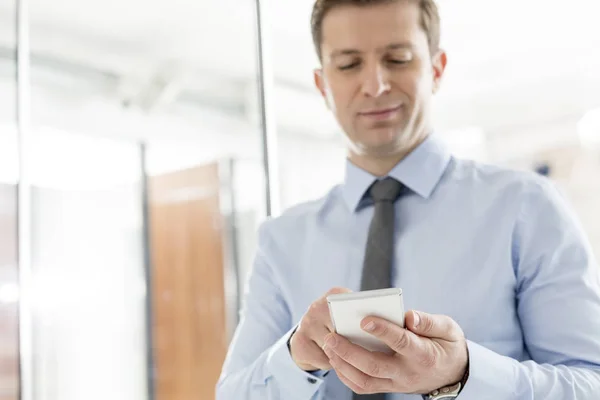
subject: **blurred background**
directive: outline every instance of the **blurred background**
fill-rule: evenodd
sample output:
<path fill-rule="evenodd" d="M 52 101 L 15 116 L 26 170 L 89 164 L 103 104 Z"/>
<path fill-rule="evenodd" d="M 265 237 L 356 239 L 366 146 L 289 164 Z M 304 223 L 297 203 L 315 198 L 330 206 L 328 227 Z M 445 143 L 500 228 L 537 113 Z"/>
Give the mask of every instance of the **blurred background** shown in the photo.
<path fill-rule="evenodd" d="M 309 22 L 312 0 L 261 1 L 259 14 L 256 1 L 112 0 L 0 0 L 0 400 L 185 400 L 214 398 L 214 387 L 237 320 L 245 278 L 252 263 L 258 223 L 295 204 L 320 196 L 342 179 L 345 153 L 339 129 L 313 86 L 312 70 L 319 65 L 312 47 Z M 442 17 L 442 44 L 450 56 L 445 82 L 436 100 L 437 130 L 458 156 L 539 172 L 556 181 L 574 206 L 596 251 L 600 255 L 600 48 L 599 1 L 550 2 L 541 0 L 439 0 Z"/>

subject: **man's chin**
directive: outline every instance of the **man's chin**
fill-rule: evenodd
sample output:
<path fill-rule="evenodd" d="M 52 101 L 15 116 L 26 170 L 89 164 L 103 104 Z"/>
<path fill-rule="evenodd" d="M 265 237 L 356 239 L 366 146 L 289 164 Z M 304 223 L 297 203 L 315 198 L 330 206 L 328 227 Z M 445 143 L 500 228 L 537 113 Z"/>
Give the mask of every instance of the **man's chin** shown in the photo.
<path fill-rule="evenodd" d="M 389 141 L 384 143 L 372 143 L 366 144 L 366 143 L 362 146 L 362 153 L 369 156 L 374 157 L 391 157 L 397 154 L 402 150 L 397 141 Z"/>
<path fill-rule="evenodd" d="M 382 129 L 376 132 L 372 132 L 372 135 L 366 138 L 365 143 L 365 147 L 378 151 L 389 151 L 393 149 L 398 147 L 402 142 L 401 138 L 401 134 L 395 129 L 388 129 L 390 128 L 384 130 Z"/>

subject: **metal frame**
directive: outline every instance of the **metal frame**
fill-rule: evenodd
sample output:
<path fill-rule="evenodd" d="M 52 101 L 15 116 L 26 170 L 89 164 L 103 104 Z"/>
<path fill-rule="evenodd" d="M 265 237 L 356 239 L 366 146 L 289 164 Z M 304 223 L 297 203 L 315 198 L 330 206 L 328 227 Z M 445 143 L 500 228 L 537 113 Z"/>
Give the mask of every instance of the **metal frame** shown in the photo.
<path fill-rule="evenodd" d="M 273 65 L 270 53 L 272 49 L 271 40 L 267 0 L 256 0 L 257 47 L 259 90 L 259 106 L 261 119 L 263 160 L 265 172 L 266 208 L 267 217 L 276 216 L 280 213 L 280 203 L 279 199 L 280 193 L 278 167 L 278 155 L 277 136 L 272 99 L 274 88 L 274 80 Z"/>
<path fill-rule="evenodd" d="M 222 231 L 224 264 L 225 293 L 227 294 L 227 277 L 230 272 L 234 278 L 234 287 L 236 295 L 234 300 L 235 308 L 235 312 L 232 320 L 227 314 L 227 322 L 228 342 L 230 341 L 239 322 L 239 312 L 241 309 L 241 293 L 242 287 L 239 254 L 239 240 L 237 231 L 238 227 L 238 216 L 236 208 L 236 194 L 234 188 L 236 164 L 236 160 L 232 158 L 227 158 L 218 162 L 219 190 L 221 221 L 223 225 Z"/>
<path fill-rule="evenodd" d="M 32 242 L 31 225 L 31 185 L 28 167 L 29 159 L 30 121 L 30 61 L 28 0 L 17 0 L 16 22 L 17 40 L 16 46 L 17 72 L 16 76 L 17 84 L 17 119 L 19 166 L 18 197 L 18 264 L 19 286 L 19 350 L 20 400 L 33 400 L 33 378 L 34 374 L 33 365 L 33 323 L 32 280 L 33 275 L 31 259 Z"/>
<path fill-rule="evenodd" d="M 140 147 L 141 189 L 142 215 L 143 257 L 145 296 L 145 328 L 146 350 L 146 369 L 147 391 L 147 400 L 154 400 L 156 397 L 156 388 L 155 384 L 156 372 L 154 357 L 154 348 L 153 327 L 154 323 L 152 310 L 153 308 L 153 294 L 152 289 L 153 285 L 150 227 L 149 190 L 149 178 L 147 172 L 147 149 L 146 145 L 142 143 Z"/>

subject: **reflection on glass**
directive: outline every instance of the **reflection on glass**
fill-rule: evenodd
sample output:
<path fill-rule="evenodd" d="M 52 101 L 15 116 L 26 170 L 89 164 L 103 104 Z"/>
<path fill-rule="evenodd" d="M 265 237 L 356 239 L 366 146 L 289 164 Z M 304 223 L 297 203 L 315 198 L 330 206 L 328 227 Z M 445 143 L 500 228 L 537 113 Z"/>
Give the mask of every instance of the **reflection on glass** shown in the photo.
<path fill-rule="evenodd" d="M 17 400 L 19 396 L 19 375 L 18 320 L 19 298 L 17 246 L 17 199 L 18 155 L 16 121 L 16 95 L 15 22 L 16 2 L 10 0 L 0 3 L 0 400 Z"/>

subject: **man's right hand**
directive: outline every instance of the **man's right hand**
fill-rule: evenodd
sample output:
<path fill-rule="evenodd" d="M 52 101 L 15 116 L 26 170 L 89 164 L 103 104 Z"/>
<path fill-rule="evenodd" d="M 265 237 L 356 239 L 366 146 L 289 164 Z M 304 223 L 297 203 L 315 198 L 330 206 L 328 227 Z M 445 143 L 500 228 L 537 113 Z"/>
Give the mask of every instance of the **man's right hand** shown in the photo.
<path fill-rule="evenodd" d="M 327 302 L 327 296 L 334 294 L 351 292 L 351 290 L 343 288 L 333 288 L 320 298 L 311 304 L 308 310 L 302 318 L 298 326 L 298 328 L 292 336 L 290 342 L 290 350 L 292 358 L 297 365 L 302 369 L 306 371 L 327 370 L 331 369 L 328 358 L 323 349 L 325 337 L 330 333 L 334 331 Z"/>

